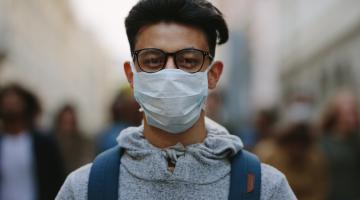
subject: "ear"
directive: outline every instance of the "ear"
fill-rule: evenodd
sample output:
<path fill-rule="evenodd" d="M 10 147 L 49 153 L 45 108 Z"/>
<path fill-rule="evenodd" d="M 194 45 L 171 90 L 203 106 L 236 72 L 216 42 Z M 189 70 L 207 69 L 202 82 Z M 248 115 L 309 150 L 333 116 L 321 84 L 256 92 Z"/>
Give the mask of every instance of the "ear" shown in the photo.
<path fill-rule="evenodd" d="M 124 68 L 125 74 L 129 83 L 131 88 L 133 88 L 133 73 L 131 69 L 131 66 L 129 61 L 126 61 L 124 64 Z"/>
<path fill-rule="evenodd" d="M 223 69 L 223 63 L 220 61 L 215 61 L 211 69 L 208 73 L 208 88 L 211 89 L 215 89 L 218 82 L 221 76 Z"/>

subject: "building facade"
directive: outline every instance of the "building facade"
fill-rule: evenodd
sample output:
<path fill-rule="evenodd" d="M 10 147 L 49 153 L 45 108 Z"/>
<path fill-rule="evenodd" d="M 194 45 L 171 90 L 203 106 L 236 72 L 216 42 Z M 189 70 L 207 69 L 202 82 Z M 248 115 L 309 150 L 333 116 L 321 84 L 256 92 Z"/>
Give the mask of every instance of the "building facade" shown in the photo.
<path fill-rule="evenodd" d="M 281 75 L 282 91 L 284 96 L 288 96 L 295 91 L 300 90 L 305 90 L 313 96 L 317 105 L 319 106 L 338 89 L 345 87 L 352 89 L 359 95 L 360 89 L 360 59 L 359 55 L 360 47 L 360 14 L 360 1 L 350 0 L 334 0 L 320 1 L 316 2 L 307 0 L 303 1 L 298 0 L 285 3 L 284 0 L 282 5 L 284 9 L 289 11 L 282 13 L 282 21 L 284 27 L 288 27 L 282 36 L 282 47 L 283 51 L 281 57 Z"/>
<path fill-rule="evenodd" d="M 25 0 L 0 0 L 0 77 L 0 85 L 16 82 L 26 86 L 37 93 L 40 97 L 44 110 L 42 121 L 45 125 L 50 126 L 54 112 L 65 102 L 75 103 L 79 112 L 80 123 L 87 133 L 94 133 L 100 129 L 106 120 L 107 114 L 107 106 L 115 90 L 118 86 L 110 68 L 111 63 L 106 53 L 91 34 L 85 31 L 77 25 L 70 11 L 67 1 Z"/>
<path fill-rule="evenodd" d="M 235 67 L 243 68 L 236 73 L 238 80 L 229 77 L 227 83 L 232 82 L 229 87 L 236 87 L 237 94 L 242 95 L 243 99 L 248 100 L 247 106 L 252 110 L 272 106 L 282 106 L 294 95 L 298 93 L 309 95 L 313 98 L 316 108 L 321 108 L 326 101 L 338 88 L 345 87 L 351 88 L 360 95 L 360 56 L 358 56 L 360 47 L 360 2 L 356 0 L 321 0 L 317 1 L 305 0 L 223 0 L 213 1 L 220 5 L 229 24 L 230 29 L 236 37 L 241 36 L 246 43 L 247 51 L 239 51 L 239 45 L 235 45 L 234 40 L 229 40 L 231 44 L 221 51 L 228 65 L 230 74 Z M 237 100 L 239 104 L 236 110 L 241 109 L 241 101 Z M 244 77 L 248 84 L 240 82 Z"/>

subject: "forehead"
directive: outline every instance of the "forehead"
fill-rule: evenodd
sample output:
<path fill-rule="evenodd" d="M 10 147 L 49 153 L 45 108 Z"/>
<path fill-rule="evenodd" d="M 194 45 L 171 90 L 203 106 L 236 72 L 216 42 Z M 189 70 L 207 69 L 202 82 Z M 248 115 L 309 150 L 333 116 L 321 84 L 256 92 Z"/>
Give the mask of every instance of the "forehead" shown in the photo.
<path fill-rule="evenodd" d="M 156 48 L 161 49 L 168 52 L 173 52 L 181 49 L 188 48 L 194 48 L 208 51 L 209 49 L 206 37 L 206 35 L 198 28 L 186 25 L 176 23 L 164 22 L 153 24 L 142 27 L 138 33 L 137 38 L 135 44 L 135 50 L 146 48 Z"/>

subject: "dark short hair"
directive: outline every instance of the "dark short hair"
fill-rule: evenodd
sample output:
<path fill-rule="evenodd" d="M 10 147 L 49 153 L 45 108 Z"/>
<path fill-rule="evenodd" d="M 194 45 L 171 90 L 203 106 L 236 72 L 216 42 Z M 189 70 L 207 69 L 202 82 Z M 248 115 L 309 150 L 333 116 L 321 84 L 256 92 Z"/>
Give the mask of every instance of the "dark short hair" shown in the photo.
<path fill-rule="evenodd" d="M 160 22 L 173 22 L 192 26 L 198 28 L 203 31 L 207 39 L 211 55 L 215 57 L 215 50 L 216 44 L 222 44 L 226 42 L 229 36 L 227 24 L 226 23 L 221 12 L 209 2 L 205 0 L 140 0 L 130 11 L 125 20 L 125 25 L 131 51 L 134 51 L 137 34 L 142 27 Z"/>

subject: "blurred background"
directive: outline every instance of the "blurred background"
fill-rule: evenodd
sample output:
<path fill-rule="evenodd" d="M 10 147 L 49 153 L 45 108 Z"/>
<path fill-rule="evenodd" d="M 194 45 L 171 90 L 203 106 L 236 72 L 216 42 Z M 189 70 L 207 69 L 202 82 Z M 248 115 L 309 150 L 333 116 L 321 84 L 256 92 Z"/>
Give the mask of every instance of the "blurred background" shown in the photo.
<path fill-rule="evenodd" d="M 223 12 L 230 29 L 230 41 L 217 48 L 217 59 L 224 61 L 225 67 L 219 87 L 209 95 L 206 111 L 209 117 L 226 126 L 231 133 L 241 136 L 246 148 L 256 153 L 263 161 L 272 165 L 284 172 L 299 199 L 360 199 L 358 187 L 360 180 L 360 147 L 359 114 L 360 72 L 360 0 L 211 0 Z M 116 144 L 115 138 L 123 128 L 141 124 L 141 115 L 133 99 L 123 72 L 123 63 L 131 58 L 124 26 L 124 19 L 137 0 L 67 0 L 55 1 L 33 0 L 0 0 L 0 183 L 1 199 L 28 199 L 11 190 L 14 185 L 23 188 L 24 195 L 40 199 L 53 199 L 66 174 L 93 159 L 96 154 Z"/>

